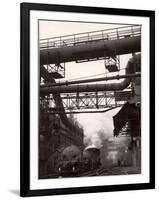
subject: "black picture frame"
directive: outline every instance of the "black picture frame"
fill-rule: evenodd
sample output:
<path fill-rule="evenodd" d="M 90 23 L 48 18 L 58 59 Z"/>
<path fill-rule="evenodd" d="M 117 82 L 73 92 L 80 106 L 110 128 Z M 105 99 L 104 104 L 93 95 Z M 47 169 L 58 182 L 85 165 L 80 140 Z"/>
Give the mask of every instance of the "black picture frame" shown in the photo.
<path fill-rule="evenodd" d="M 21 98 L 20 100 L 21 102 L 20 111 L 21 109 L 20 118 L 21 119 L 20 126 L 21 137 L 20 144 L 20 195 L 23 197 L 33 196 L 54 195 L 66 194 L 87 193 L 105 192 L 112 191 L 136 190 L 147 189 L 155 189 L 155 12 L 147 10 L 139 10 L 123 9 L 113 8 L 91 7 L 76 6 L 66 5 L 59 5 L 27 3 L 21 3 L 20 8 L 21 17 L 20 15 L 21 34 L 21 53 L 20 58 L 21 78 L 20 87 Z M 150 114 L 149 118 L 150 128 L 149 132 L 150 140 L 149 142 L 150 146 L 150 179 L 148 183 L 125 184 L 119 185 L 108 185 L 85 187 L 62 188 L 56 189 L 55 188 L 49 189 L 43 189 L 31 190 L 30 187 L 30 74 L 30 21 L 30 10 L 43 11 L 55 11 L 64 12 L 87 13 L 99 14 L 103 15 L 106 14 L 110 15 L 148 17 L 150 21 L 150 61 L 150 76 L 149 74 L 150 82 Z"/>

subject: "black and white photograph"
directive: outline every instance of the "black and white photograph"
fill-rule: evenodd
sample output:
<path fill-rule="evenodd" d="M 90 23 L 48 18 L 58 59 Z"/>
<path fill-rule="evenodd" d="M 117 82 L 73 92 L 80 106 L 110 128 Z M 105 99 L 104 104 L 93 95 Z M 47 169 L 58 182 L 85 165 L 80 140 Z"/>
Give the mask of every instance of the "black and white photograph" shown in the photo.
<path fill-rule="evenodd" d="M 60 194 L 90 193 L 114 191 L 148 189 L 155 187 L 155 169 L 154 150 L 155 146 L 154 127 L 154 43 L 154 12 L 129 9 L 98 8 L 77 6 L 42 4 L 33 4 L 23 3 L 21 7 L 21 196 L 53 195 Z"/>
<path fill-rule="evenodd" d="M 62 21 L 53 21 L 39 20 L 39 54 L 40 59 L 39 64 L 40 71 L 39 108 L 39 179 L 52 178 L 98 176 L 103 176 L 137 174 L 141 173 L 141 95 L 141 42 L 142 28 L 140 24 L 131 24 L 89 23 Z"/>

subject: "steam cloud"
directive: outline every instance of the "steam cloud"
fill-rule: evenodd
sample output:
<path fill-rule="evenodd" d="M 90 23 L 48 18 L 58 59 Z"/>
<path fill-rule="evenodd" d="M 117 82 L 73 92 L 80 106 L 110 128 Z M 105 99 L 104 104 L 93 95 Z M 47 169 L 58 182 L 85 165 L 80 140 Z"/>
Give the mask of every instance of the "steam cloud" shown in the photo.
<path fill-rule="evenodd" d="M 101 148 L 103 145 L 103 141 L 113 136 L 113 128 L 114 130 L 113 123 L 113 119 L 112 117 L 118 112 L 120 108 L 118 108 L 111 111 L 105 113 L 87 114 L 77 115 L 77 119 L 79 123 L 83 126 L 84 132 L 84 144 L 87 146 L 93 146 L 97 148 Z"/>

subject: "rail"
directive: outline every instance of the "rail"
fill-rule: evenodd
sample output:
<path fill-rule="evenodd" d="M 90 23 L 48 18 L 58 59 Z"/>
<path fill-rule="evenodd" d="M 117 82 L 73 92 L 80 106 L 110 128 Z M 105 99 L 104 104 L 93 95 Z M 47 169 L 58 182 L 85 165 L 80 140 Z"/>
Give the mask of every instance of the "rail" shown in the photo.
<path fill-rule="evenodd" d="M 130 25 L 132 26 L 127 26 L 116 28 L 106 29 L 98 31 L 88 32 L 75 34 L 62 36 L 58 37 L 54 37 L 40 40 L 40 49 L 61 48 L 60 47 L 74 46 L 89 42 L 100 40 L 113 40 L 120 39 L 128 37 L 133 37 L 142 35 L 141 34 L 141 25 Z"/>

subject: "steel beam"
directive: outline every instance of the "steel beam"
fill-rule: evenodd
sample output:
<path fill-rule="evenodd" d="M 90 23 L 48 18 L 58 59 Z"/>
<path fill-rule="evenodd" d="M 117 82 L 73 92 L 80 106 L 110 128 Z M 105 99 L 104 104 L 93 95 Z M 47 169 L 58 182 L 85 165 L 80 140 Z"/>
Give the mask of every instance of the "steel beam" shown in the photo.
<path fill-rule="evenodd" d="M 128 91 L 124 91 L 119 93 L 113 92 L 107 92 L 105 93 L 101 92 L 87 93 L 65 94 L 61 95 L 61 100 L 62 102 L 66 112 L 68 111 L 70 112 L 86 110 L 95 109 L 107 109 L 114 108 L 120 106 L 121 106 L 133 96 L 133 94 L 132 90 L 129 89 Z M 51 95 L 46 98 L 45 97 L 40 100 L 41 105 L 45 105 L 45 102 L 47 102 L 48 107 L 44 109 L 48 112 L 55 113 L 60 111 L 61 106 L 56 106 L 56 104 L 57 100 Z M 118 98 L 120 101 L 115 100 Z"/>

